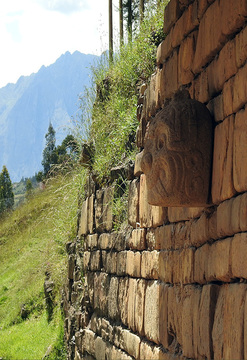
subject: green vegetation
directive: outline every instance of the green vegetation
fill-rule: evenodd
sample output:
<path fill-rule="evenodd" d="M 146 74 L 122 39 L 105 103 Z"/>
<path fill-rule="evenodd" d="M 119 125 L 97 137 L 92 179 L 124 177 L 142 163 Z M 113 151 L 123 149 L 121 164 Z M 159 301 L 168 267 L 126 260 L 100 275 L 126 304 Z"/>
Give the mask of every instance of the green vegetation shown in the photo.
<path fill-rule="evenodd" d="M 157 45 L 164 37 L 163 30 L 163 12 L 166 1 L 162 0 L 155 5 L 156 1 L 150 1 L 146 8 L 145 18 L 141 25 L 140 31 L 136 34 L 132 43 L 125 44 L 114 55 L 113 62 L 109 62 L 107 57 L 103 58 L 96 68 L 93 69 L 93 87 L 87 92 L 86 102 L 81 103 L 82 108 L 88 110 L 82 119 L 84 124 L 89 120 L 88 133 L 88 141 L 94 144 L 94 155 L 93 170 L 96 174 L 100 183 L 104 183 L 109 175 L 111 168 L 128 159 L 134 159 L 137 150 L 133 144 L 138 123 L 136 117 L 136 106 L 139 93 L 138 90 L 141 84 L 148 81 L 155 68 Z M 151 11 L 152 8 L 158 11 Z"/>
<path fill-rule="evenodd" d="M 66 264 L 65 243 L 76 236 L 78 193 L 78 188 L 81 188 L 84 175 L 77 170 L 51 179 L 47 182 L 45 190 L 34 189 L 34 194 L 7 217 L 1 219 L 0 225 L 0 358 L 15 360 L 42 359 L 50 344 L 53 350 L 49 359 L 65 359 L 62 337 L 63 321 L 60 310 L 61 292 L 66 270 Z M 54 306 L 52 319 L 49 323 L 44 294 L 44 282 L 47 271 L 54 284 Z"/>
<path fill-rule="evenodd" d="M 14 195 L 12 185 L 12 183 L 7 169 L 4 165 L 2 171 L 0 174 L 0 214 L 7 212 L 13 208 L 14 204 Z"/>

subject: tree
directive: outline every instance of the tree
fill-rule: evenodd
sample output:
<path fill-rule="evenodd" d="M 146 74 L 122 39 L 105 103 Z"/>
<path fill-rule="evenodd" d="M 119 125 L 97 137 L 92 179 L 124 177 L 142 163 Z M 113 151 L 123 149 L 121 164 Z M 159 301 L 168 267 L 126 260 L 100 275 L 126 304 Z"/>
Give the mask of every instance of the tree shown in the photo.
<path fill-rule="evenodd" d="M 33 186 L 32 182 L 30 178 L 28 178 L 26 182 L 26 196 L 29 197 L 30 197 L 31 193 L 32 195 L 33 190 Z"/>
<path fill-rule="evenodd" d="M 2 171 L 0 174 L 0 213 L 7 211 L 12 209 L 14 204 L 14 195 L 12 187 L 12 183 L 7 169 L 4 165 Z"/>
<path fill-rule="evenodd" d="M 108 0 L 109 2 L 109 57 L 111 63 L 113 60 L 113 27 L 112 10 L 112 0 Z"/>
<path fill-rule="evenodd" d="M 122 46 L 124 42 L 123 27 L 123 0 L 119 0 L 119 21 L 120 37 L 120 47 Z"/>
<path fill-rule="evenodd" d="M 47 176 L 47 175 L 51 169 L 52 165 L 57 163 L 57 156 L 55 146 L 56 139 L 55 136 L 55 131 L 51 123 L 50 122 L 48 129 L 48 131 L 45 136 L 46 140 L 46 145 L 43 151 L 43 158 L 42 163 L 44 170 L 44 175 Z"/>

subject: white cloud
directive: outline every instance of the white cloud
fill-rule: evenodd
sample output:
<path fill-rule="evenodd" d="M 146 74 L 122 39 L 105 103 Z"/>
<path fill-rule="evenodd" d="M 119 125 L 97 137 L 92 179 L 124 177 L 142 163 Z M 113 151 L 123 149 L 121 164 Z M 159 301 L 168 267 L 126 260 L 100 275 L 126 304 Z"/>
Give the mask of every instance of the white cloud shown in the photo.
<path fill-rule="evenodd" d="M 74 12 L 81 11 L 86 9 L 90 7 L 87 0 L 37 0 L 38 3 L 46 9 L 48 10 L 60 12 L 68 15 Z"/>

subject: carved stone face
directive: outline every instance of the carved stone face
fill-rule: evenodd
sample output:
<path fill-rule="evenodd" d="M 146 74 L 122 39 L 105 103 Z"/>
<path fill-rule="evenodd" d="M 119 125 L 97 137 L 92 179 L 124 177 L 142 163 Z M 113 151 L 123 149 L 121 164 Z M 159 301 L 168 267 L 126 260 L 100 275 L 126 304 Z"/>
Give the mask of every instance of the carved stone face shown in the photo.
<path fill-rule="evenodd" d="M 208 201 L 209 187 L 211 172 L 212 136 L 212 122 L 210 114 L 207 108 L 203 104 L 189 98 L 189 93 L 186 91 L 180 91 L 175 95 L 173 100 L 158 113 L 150 123 L 147 130 L 142 161 L 142 170 L 146 176 L 148 196 L 148 201 L 150 205 L 167 206 L 205 206 Z"/>

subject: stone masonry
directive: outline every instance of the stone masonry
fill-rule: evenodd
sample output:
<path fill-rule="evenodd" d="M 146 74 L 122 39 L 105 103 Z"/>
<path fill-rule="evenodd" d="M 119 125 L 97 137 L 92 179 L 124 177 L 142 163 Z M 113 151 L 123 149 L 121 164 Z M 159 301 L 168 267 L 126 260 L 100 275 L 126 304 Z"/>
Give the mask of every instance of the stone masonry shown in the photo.
<path fill-rule="evenodd" d="M 157 50 L 157 67 L 148 84 L 142 87 L 137 112 L 139 123 L 137 131 L 137 145 L 140 150 L 135 162 L 134 177 L 129 179 L 128 227 L 122 232 L 113 232 L 113 219 L 112 204 L 114 190 L 112 184 L 103 189 L 97 189 L 92 179 L 88 179 L 85 198 L 81 208 L 77 239 L 67 245 L 68 259 L 68 273 L 64 299 L 65 321 L 65 336 L 70 360 L 93 359 L 106 360 L 138 359 L 142 360 L 201 359 L 247 359 L 247 105 L 247 0 L 171 0 L 164 11 L 164 31 L 167 35 Z M 141 161 L 147 125 L 177 90 L 186 87 L 192 98 L 206 104 L 214 120 L 214 144 L 211 177 L 210 206 L 193 208 L 179 207 L 161 207 L 148 204 L 146 179 L 141 170 Z"/>

